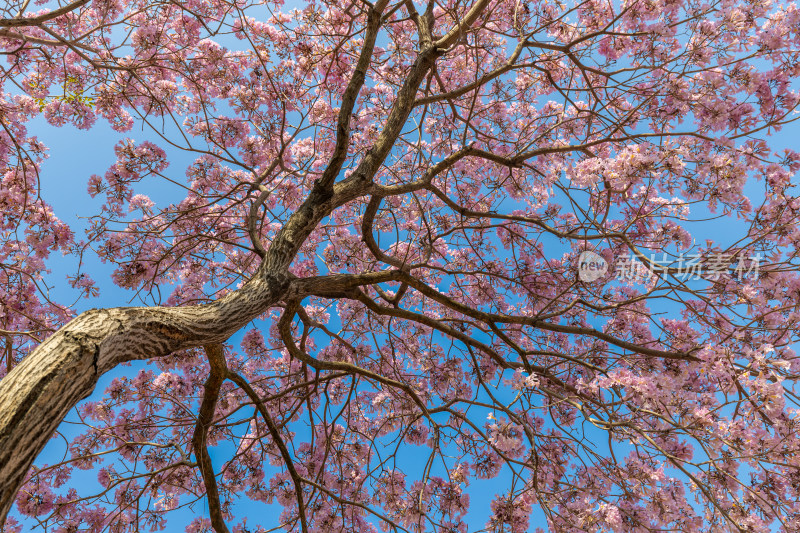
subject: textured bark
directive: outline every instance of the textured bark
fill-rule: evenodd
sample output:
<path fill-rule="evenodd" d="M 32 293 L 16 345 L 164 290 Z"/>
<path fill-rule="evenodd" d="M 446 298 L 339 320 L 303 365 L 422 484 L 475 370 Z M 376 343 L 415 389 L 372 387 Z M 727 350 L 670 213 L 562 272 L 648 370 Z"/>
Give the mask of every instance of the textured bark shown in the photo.
<path fill-rule="evenodd" d="M 30 466 L 68 412 L 82 399 L 91 394 L 99 377 L 121 363 L 166 355 L 176 350 L 221 342 L 277 301 L 287 292 L 290 285 L 288 275 L 270 275 L 262 272 L 236 292 L 208 305 L 177 308 L 120 308 L 87 311 L 75 318 L 39 346 L 5 377 L 0 382 L 0 518 L 7 514 Z"/>
<path fill-rule="evenodd" d="M 204 385 L 204 394 L 198 415 L 192 442 L 199 469 L 205 486 L 212 526 L 217 533 L 229 533 L 229 529 L 225 523 L 213 466 L 207 447 L 207 440 L 208 432 L 213 422 L 215 410 L 221 387 L 227 373 L 227 369 L 222 344 L 213 344 L 205 347 L 210 367 L 209 375 Z"/>
<path fill-rule="evenodd" d="M 0 381 L 0 521 L 7 515 L 30 466 L 71 408 L 92 393 L 99 377 L 121 363 L 168 355 L 177 350 L 220 343 L 278 302 L 308 287 L 319 290 L 326 286 L 335 293 L 391 275 L 335 276 L 320 279 L 300 280 L 288 274 L 288 269 L 299 248 L 320 221 L 337 207 L 373 190 L 370 184 L 372 174 L 361 175 L 330 187 L 315 186 L 306 200 L 287 221 L 271 244 L 256 275 L 241 288 L 215 302 L 206 305 L 171 308 L 118 308 L 86 311 L 71 321 L 40 345 Z"/>

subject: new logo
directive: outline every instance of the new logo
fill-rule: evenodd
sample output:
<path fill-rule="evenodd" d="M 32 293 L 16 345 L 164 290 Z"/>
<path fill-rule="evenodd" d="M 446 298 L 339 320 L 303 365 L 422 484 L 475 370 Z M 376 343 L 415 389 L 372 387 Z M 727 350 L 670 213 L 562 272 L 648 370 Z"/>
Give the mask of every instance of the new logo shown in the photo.
<path fill-rule="evenodd" d="M 584 282 L 591 282 L 596 280 L 603 276 L 608 270 L 608 263 L 602 256 L 592 251 L 583 251 L 578 258 L 578 278 Z"/>

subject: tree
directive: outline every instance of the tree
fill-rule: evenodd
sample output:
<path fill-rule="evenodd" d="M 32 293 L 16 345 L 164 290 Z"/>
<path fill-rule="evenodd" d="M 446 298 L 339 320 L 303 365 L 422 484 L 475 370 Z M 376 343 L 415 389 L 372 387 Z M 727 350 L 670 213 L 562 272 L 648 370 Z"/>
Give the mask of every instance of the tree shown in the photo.
<path fill-rule="evenodd" d="M 13 0 L 3 9 L 0 30 L 2 54 L 0 233 L 0 317 L 5 350 L 0 393 L 0 517 L 17 506 L 5 529 L 19 531 L 22 515 L 49 531 L 160 530 L 176 508 L 194 504 L 209 511 L 186 531 L 254 531 L 232 507 L 243 500 L 278 503 L 284 511 L 258 525 L 294 531 L 475 531 L 468 510 L 487 506 L 490 531 L 520 533 L 539 526 L 555 531 L 797 531 L 800 527 L 800 423 L 794 386 L 800 363 L 795 355 L 800 287 L 797 265 L 799 198 L 792 179 L 800 156 L 766 140 L 795 118 L 799 98 L 791 80 L 800 74 L 800 14 L 794 5 L 757 0 L 496 1 L 446 2 L 314 0 L 300 6 L 254 0 L 74 0 L 32 11 L 29 0 Z M 88 180 L 88 193 L 105 199 L 84 240 L 58 219 L 38 189 L 46 148 L 25 126 L 40 114 L 57 126 L 91 128 L 99 118 L 120 133 L 144 125 L 151 140 L 120 139 L 112 168 Z M 116 267 L 113 282 L 140 297 L 143 306 L 87 310 L 49 298 L 43 273 L 54 250 L 74 256 L 80 265 L 68 282 L 91 302 L 101 288 L 89 276 L 93 256 Z M 32 466 L 34 461 L 74 406 L 85 426 L 62 463 Z M 494 478 L 495 495 L 470 503 L 469 483 Z M 82 469 L 97 476 L 99 490 L 82 492 L 69 482 Z M 112 369 L 116 376 L 100 401 L 80 403 Z M 165 186 L 182 190 L 180 202 L 158 200 Z M 167 161 L 191 156 L 184 178 Z M 139 359 L 152 364 L 133 371 L 122 365 Z"/>

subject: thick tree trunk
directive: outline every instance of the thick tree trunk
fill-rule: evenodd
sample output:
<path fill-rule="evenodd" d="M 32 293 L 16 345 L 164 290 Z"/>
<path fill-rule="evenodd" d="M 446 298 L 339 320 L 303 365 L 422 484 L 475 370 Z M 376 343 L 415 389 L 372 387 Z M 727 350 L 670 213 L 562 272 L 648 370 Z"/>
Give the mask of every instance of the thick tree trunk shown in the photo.
<path fill-rule="evenodd" d="M 265 275 L 263 270 L 240 289 L 212 304 L 179 308 L 120 308 L 87 311 L 71 321 L 39 346 L 0 381 L 0 520 L 7 515 L 29 468 L 67 414 L 79 401 L 92 393 L 99 377 L 122 362 L 162 356 L 177 350 L 222 342 L 285 295 L 290 285 L 288 275 Z"/>

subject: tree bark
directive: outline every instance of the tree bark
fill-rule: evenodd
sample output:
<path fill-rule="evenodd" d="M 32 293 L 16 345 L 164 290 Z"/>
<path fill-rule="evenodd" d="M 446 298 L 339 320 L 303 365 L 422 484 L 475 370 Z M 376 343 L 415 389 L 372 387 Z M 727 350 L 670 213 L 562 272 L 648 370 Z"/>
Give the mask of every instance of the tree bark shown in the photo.
<path fill-rule="evenodd" d="M 0 381 L 0 520 L 7 515 L 29 468 L 69 411 L 80 401 L 92 393 L 100 376 L 124 362 L 167 355 L 177 350 L 222 342 L 283 297 L 289 289 L 290 281 L 287 274 L 271 274 L 263 269 L 240 289 L 215 302 L 205 305 L 174 308 L 117 308 L 87 311 L 78 316 L 41 344 Z"/>

